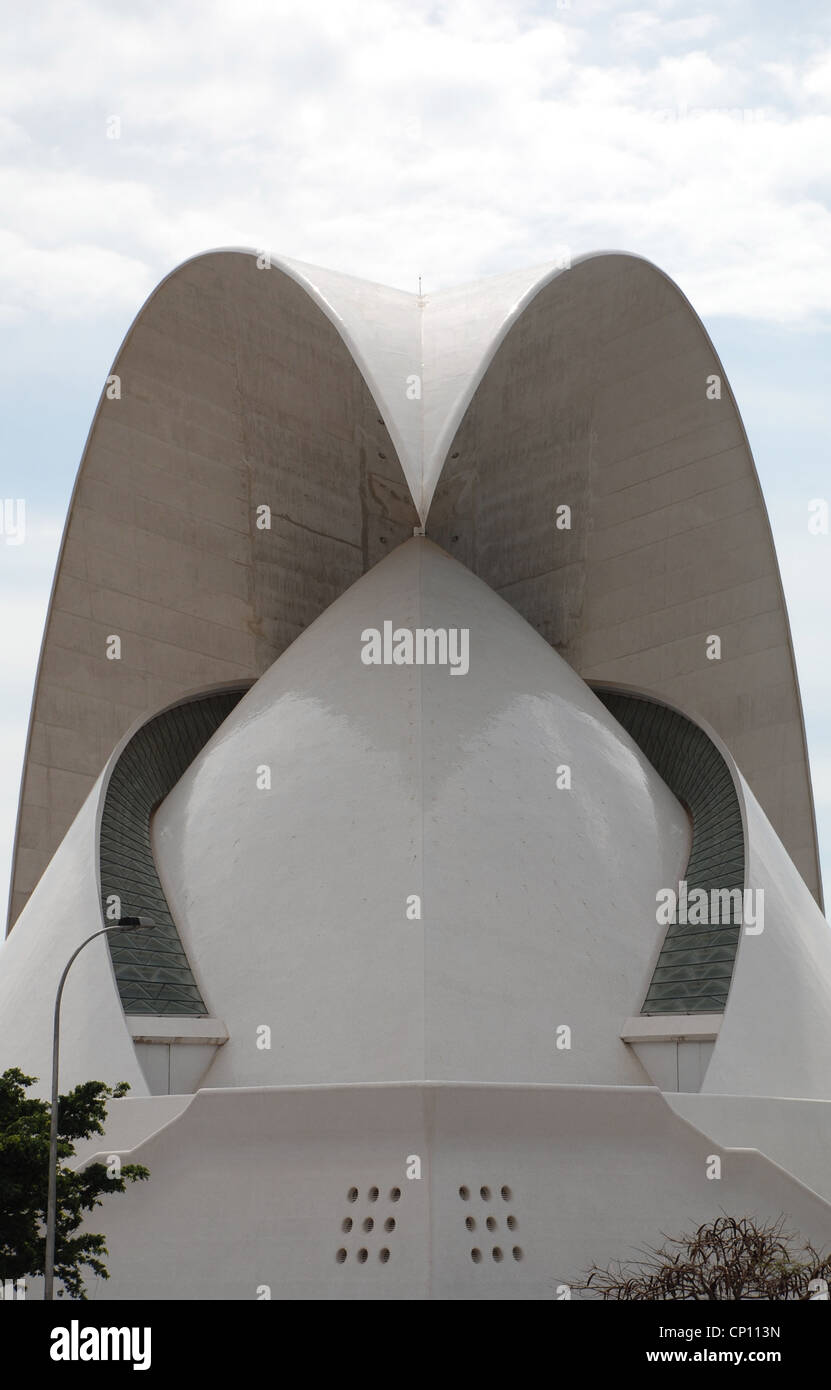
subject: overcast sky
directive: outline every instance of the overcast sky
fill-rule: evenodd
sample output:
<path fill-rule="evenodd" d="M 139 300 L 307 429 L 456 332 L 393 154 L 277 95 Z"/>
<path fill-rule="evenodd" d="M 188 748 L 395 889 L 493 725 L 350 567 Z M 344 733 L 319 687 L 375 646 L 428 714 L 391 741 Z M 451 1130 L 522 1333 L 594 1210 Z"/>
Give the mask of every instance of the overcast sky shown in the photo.
<path fill-rule="evenodd" d="M 771 515 L 793 630 L 807 726 L 826 882 L 831 885 L 831 665 L 828 648 L 831 536 L 808 534 L 808 502 L 831 497 L 828 436 L 831 297 L 831 10 L 823 3 L 740 1 L 695 12 L 673 0 L 636 7 L 614 0 L 401 2 L 390 0 L 235 0 L 220 4 L 132 0 L 127 7 L 85 0 L 14 5 L 4 0 L 0 71 L 0 406 L 3 434 L 1 497 L 27 499 L 27 539 L 21 547 L 0 543 L 0 618 L 4 631 L 0 726 L 0 895 L 5 896 L 29 707 L 48 594 L 68 499 L 95 404 L 122 337 L 147 294 L 178 262 L 219 245 L 263 248 L 414 291 L 421 274 L 425 291 L 598 248 L 645 254 L 676 280 L 705 321 L 739 401 Z"/>

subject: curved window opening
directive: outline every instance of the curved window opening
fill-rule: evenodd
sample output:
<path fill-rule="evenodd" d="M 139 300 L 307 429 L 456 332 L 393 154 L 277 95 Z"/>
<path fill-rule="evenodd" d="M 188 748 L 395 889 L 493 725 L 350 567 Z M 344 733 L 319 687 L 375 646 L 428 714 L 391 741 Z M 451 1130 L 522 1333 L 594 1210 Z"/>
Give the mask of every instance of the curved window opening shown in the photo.
<path fill-rule="evenodd" d="M 146 914 L 155 922 L 154 928 L 140 933 L 111 934 L 108 941 L 124 1014 L 157 1016 L 172 1015 L 208 1016 L 158 875 L 151 844 L 150 825 L 152 814 L 245 693 L 247 687 L 191 699 L 150 719 L 138 729 L 123 750 L 113 770 L 106 791 L 100 831 L 100 890 L 105 921 L 114 901 L 118 909 L 109 916 Z"/>
<path fill-rule="evenodd" d="M 718 899 L 721 921 L 689 924 L 679 903 L 667 932 L 641 1012 L 646 1015 L 724 1012 L 742 923 L 734 910 L 745 883 L 745 847 L 741 808 L 732 775 L 722 754 L 704 731 L 685 716 L 652 699 L 594 686 L 594 693 L 631 736 L 693 819 L 693 840 L 684 879 L 689 897 L 697 888 L 706 891 L 708 905 Z"/>

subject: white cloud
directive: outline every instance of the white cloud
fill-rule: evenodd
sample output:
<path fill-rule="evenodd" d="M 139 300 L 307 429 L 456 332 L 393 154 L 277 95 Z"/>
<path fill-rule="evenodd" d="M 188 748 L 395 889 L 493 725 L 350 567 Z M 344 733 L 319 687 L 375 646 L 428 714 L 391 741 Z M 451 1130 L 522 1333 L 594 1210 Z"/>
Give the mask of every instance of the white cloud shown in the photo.
<path fill-rule="evenodd" d="M 6 113 L 0 128 L 1 204 L 8 246 L 0 257 L 0 303 L 72 318 L 137 302 L 176 262 L 208 247 L 250 243 L 408 286 L 419 269 L 432 288 L 523 259 L 545 262 L 553 245 L 637 249 L 683 277 L 704 310 L 799 320 L 831 312 L 826 202 L 831 154 L 831 116 L 826 116 L 831 54 L 732 32 L 724 13 L 684 14 L 671 4 L 627 8 L 583 3 L 564 8 L 467 0 L 301 4 L 296 0 L 262 3 L 117 7 L 89 2 L 69 7 L 54 3 L 33 12 L 28 43 L 10 43 L 0 61 Z M 106 139 L 107 118 L 121 117 L 121 139 Z"/>
<path fill-rule="evenodd" d="M 720 17 L 709 12 L 678 20 L 664 19 L 655 11 L 643 10 L 630 10 L 613 21 L 613 30 L 616 43 L 632 49 L 677 43 L 698 42 L 719 29 Z"/>
<path fill-rule="evenodd" d="M 22 236 L 0 231 L 0 260 L 3 266 L 0 289 L 4 297 L 1 313 L 12 322 L 34 312 L 50 317 L 74 318 L 111 312 L 120 308 L 137 308 L 153 286 L 153 277 L 146 265 L 116 250 L 96 244 L 72 242 L 56 245 L 34 246 Z"/>

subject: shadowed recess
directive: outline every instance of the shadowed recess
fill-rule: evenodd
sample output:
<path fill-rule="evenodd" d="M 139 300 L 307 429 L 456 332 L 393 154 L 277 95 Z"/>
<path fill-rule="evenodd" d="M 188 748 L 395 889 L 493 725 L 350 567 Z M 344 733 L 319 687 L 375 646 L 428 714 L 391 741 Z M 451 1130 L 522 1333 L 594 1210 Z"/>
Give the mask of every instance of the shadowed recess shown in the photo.
<path fill-rule="evenodd" d="M 118 896 L 121 914 L 150 916 L 155 929 L 108 937 L 112 961 L 125 1014 L 208 1016 L 157 873 L 150 838 L 150 816 L 245 693 L 243 689 L 196 698 L 156 716 L 141 727 L 125 747 L 110 778 L 103 811 L 100 836 L 100 884 L 103 910 L 106 916 L 108 899 Z"/>
<path fill-rule="evenodd" d="M 595 689 L 595 693 L 618 722 L 625 728 L 693 819 L 693 841 L 685 875 L 690 895 L 695 888 L 711 891 L 744 889 L 745 850 L 741 811 L 732 776 L 722 755 L 705 732 L 681 714 L 658 703 L 609 690 Z M 673 922 L 669 926 L 642 1009 L 642 1015 L 724 1012 L 733 971 L 740 929 L 731 916 L 727 923 L 699 926 Z"/>

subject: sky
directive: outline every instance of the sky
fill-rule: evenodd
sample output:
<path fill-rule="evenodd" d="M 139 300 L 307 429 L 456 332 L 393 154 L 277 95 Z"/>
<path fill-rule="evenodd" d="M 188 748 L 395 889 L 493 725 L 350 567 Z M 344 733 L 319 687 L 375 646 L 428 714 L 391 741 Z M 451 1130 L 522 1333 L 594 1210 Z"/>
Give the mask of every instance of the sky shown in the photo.
<path fill-rule="evenodd" d="M 101 387 L 129 324 L 156 283 L 186 257 L 224 245 L 263 249 L 414 291 L 421 275 L 424 293 L 493 274 L 603 249 L 637 252 L 667 271 L 690 299 L 714 341 L 742 413 L 769 510 L 789 610 L 805 714 L 825 881 L 831 893 L 831 663 L 828 644 L 831 536 L 809 531 L 810 502 L 830 498 L 829 421 L 831 342 L 831 10 L 823 3 L 740 1 L 698 10 L 667 0 L 637 7 L 617 0 L 512 1 L 260 0 L 191 4 L 137 0 L 124 7 L 84 0 L 18 5 L 0 0 L 0 420 L 2 424 L 0 499 L 26 499 L 25 542 L 0 534 L 0 618 L 4 633 L 0 709 L 0 894 L 5 899 L 29 709 L 48 596 L 71 490 Z"/>

